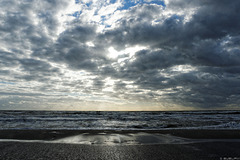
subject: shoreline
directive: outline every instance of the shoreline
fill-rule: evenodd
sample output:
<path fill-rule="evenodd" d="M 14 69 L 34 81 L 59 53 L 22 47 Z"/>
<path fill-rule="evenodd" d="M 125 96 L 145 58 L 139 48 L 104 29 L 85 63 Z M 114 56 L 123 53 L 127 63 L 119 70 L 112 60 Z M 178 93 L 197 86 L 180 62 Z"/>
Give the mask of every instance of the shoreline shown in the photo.
<path fill-rule="evenodd" d="M 73 136 L 85 133 L 88 133 L 92 135 L 101 133 L 112 134 L 134 134 L 138 133 L 163 134 L 168 134 L 174 136 L 185 138 L 196 139 L 240 139 L 240 130 L 231 130 L 227 129 L 223 130 L 213 130 L 207 129 L 209 130 L 189 129 L 172 129 L 174 130 L 168 129 L 170 130 L 0 130 L 0 139 L 10 139 L 31 140 L 52 140 L 66 137 Z"/>

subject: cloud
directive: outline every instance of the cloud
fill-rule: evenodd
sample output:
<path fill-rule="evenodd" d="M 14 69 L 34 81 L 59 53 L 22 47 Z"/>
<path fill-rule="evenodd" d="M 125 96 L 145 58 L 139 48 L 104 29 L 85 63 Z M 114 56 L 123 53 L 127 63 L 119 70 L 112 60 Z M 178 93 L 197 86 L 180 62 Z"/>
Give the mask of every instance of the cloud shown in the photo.
<path fill-rule="evenodd" d="M 171 1 L 134 1 L 128 2 L 119 0 L 115 1 L 43 1 L 33 0 L 31 1 L 12 1 L 0 2 L 0 68 L 0 80 L 4 82 L 0 84 L 5 91 L 1 93 L 2 108 L 6 109 L 8 107 L 16 109 L 18 105 L 24 108 L 30 107 L 33 99 L 41 98 L 43 102 L 37 101 L 35 106 L 39 107 L 48 106 L 47 109 L 54 108 L 59 105 L 63 110 L 72 105 L 78 108 L 82 104 L 96 107 L 97 102 L 120 108 L 124 106 L 140 106 L 146 109 L 156 108 L 165 109 L 187 107 L 199 109 L 229 108 L 239 107 L 239 85 L 240 51 L 239 44 L 240 38 L 239 33 L 240 23 L 238 19 L 238 10 L 240 2 L 236 0 L 228 1 L 196 1 L 181 0 Z"/>

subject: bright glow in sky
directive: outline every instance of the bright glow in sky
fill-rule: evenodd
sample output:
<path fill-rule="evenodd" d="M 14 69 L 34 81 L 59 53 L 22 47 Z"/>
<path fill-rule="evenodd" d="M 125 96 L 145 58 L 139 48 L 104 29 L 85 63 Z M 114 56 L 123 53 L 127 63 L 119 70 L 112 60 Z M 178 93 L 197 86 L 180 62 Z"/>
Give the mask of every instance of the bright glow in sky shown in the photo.
<path fill-rule="evenodd" d="M 133 46 L 135 47 L 124 48 L 124 50 L 118 51 L 113 48 L 115 47 L 109 47 L 108 51 L 109 51 L 108 55 L 110 59 L 111 58 L 115 59 L 116 58 L 121 59 L 120 56 L 126 55 L 126 56 L 128 55 L 130 57 L 134 56 L 135 53 L 142 50 L 146 49 L 148 47 L 138 46 Z"/>

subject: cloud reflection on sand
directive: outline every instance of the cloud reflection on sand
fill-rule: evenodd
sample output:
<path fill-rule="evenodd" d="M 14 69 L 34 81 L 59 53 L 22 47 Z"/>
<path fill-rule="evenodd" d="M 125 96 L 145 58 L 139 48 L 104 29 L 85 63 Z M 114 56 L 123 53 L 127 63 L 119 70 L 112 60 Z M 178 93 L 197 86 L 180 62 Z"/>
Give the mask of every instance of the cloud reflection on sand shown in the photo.
<path fill-rule="evenodd" d="M 193 143 L 214 142 L 240 142 L 240 139 L 195 139 L 185 138 L 174 136 L 168 134 L 150 133 L 138 132 L 140 133 L 115 134 L 117 133 L 106 133 L 102 133 L 92 134 L 88 133 L 84 133 L 77 135 L 63 138 L 55 140 L 29 140 L 7 139 L 0 139 L 0 142 L 12 142 L 33 143 L 51 143 L 68 144 L 72 144 L 91 145 L 144 145 L 165 144 L 188 144 Z"/>
<path fill-rule="evenodd" d="M 15 142 L 27 142 L 48 143 L 54 143 L 75 144 L 96 145 L 134 145 L 155 144 L 182 144 L 189 143 L 193 142 L 193 140 L 169 135 L 161 134 L 154 134 L 139 132 L 141 133 L 127 134 L 115 134 L 103 133 L 93 134 L 85 133 L 77 135 L 59 139 L 51 141 L 37 140 L 21 140 L 5 139 L 1 139 L 0 141 L 5 141 L 10 142 L 8 141 Z"/>

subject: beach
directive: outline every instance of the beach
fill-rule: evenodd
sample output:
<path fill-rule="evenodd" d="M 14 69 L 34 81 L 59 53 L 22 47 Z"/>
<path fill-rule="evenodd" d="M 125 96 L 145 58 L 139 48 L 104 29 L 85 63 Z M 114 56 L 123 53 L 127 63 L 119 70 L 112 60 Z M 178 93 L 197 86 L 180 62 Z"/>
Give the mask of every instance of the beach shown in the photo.
<path fill-rule="evenodd" d="M 238 130 L 143 130 L 91 130 L 0 130 L 0 159 L 82 159 L 121 159 L 125 160 L 138 159 L 146 160 L 147 159 L 168 159 L 174 160 L 181 159 L 198 159 L 196 160 L 214 159 L 218 160 L 226 158 L 231 159 L 240 159 L 240 131 Z"/>

